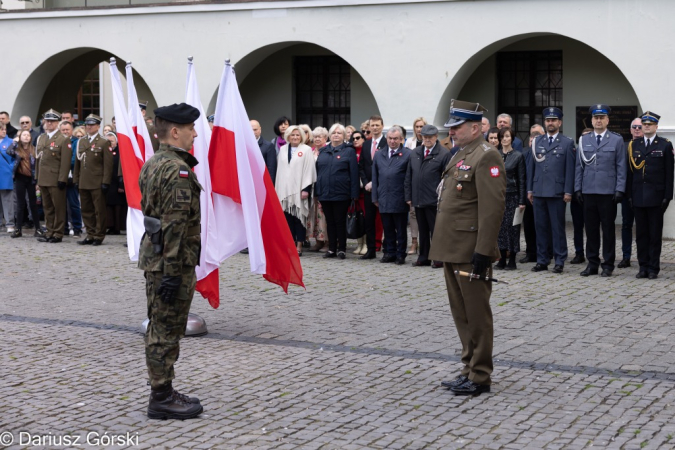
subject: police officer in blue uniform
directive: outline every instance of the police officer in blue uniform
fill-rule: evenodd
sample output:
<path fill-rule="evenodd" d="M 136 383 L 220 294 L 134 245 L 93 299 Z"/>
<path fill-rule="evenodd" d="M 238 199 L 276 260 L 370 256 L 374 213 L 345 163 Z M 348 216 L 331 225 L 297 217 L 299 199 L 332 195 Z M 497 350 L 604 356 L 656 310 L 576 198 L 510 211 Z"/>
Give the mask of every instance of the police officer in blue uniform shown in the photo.
<path fill-rule="evenodd" d="M 528 159 L 527 177 L 528 197 L 533 205 L 537 245 L 537 263 L 531 270 L 535 272 L 548 270 L 550 239 L 552 234 L 552 245 L 555 262 L 554 273 L 562 273 L 568 254 L 565 230 L 565 216 L 566 204 L 571 201 L 574 188 L 575 158 L 575 146 L 573 140 L 560 134 L 563 114 L 559 108 L 550 107 L 543 110 L 546 135 L 534 137 L 531 148 L 532 157 Z"/>
<path fill-rule="evenodd" d="M 601 103 L 590 107 L 594 131 L 583 136 L 578 150 L 575 174 L 575 196 L 584 208 L 584 219 L 587 237 L 586 254 L 588 265 L 581 273 L 582 276 L 597 275 L 600 265 L 600 228 L 602 227 L 603 252 L 602 277 L 612 276 L 616 254 L 615 250 L 616 238 L 615 234 L 616 204 L 622 201 L 626 188 L 627 166 L 627 155 L 622 137 L 618 134 L 608 130 L 610 107 Z"/>
<path fill-rule="evenodd" d="M 635 216 L 637 250 L 639 266 L 639 271 L 636 277 L 653 279 L 657 278 L 660 268 L 660 257 L 662 245 L 663 216 L 673 196 L 674 172 L 674 152 L 672 143 L 667 139 L 659 137 L 656 133 L 660 116 L 648 111 L 641 116 L 644 137 L 635 139 L 629 144 L 628 155 L 629 164 L 627 194 Z"/>

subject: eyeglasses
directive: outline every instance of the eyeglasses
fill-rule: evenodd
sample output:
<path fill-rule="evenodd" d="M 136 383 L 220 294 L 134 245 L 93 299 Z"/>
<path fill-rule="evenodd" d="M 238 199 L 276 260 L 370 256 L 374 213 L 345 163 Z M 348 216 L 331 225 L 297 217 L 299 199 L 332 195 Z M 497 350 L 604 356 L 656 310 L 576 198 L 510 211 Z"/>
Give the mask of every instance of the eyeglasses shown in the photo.
<path fill-rule="evenodd" d="M 640 130 L 642 129 L 642 125 L 632 125 L 631 127 L 632 129 L 636 129 Z"/>
<path fill-rule="evenodd" d="M 28 121 L 21 121 L 20 124 L 29 124 L 32 122 Z"/>

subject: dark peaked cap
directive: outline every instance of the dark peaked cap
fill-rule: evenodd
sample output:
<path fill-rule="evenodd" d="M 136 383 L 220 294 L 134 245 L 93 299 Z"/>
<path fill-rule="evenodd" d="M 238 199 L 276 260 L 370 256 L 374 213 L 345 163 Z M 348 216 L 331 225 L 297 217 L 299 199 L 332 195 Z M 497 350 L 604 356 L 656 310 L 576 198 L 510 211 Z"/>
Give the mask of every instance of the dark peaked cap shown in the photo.
<path fill-rule="evenodd" d="M 185 103 L 175 104 L 168 106 L 160 107 L 154 110 L 155 116 L 167 121 L 178 124 L 187 124 L 194 123 L 200 115 L 200 113 L 198 109 Z"/>

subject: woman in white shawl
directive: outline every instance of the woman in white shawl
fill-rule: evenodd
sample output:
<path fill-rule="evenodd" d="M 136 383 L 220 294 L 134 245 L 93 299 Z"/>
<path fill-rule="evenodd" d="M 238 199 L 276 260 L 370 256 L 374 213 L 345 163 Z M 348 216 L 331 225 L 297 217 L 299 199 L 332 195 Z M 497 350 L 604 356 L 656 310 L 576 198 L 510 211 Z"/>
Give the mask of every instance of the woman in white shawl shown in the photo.
<path fill-rule="evenodd" d="M 287 143 L 280 148 L 278 155 L 277 175 L 275 188 L 285 214 L 289 228 L 297 247 L 298 254 L 302 256 L 302 245 L 306 238 L 306 230 L 305 226 L 310 212 L 312 187 L 316 179 L 315 159 L 311 148 L 303 143 L 306 139 L 304 131 L 297 126 L 290 126 L 285 130 L 284 137 Z"/>

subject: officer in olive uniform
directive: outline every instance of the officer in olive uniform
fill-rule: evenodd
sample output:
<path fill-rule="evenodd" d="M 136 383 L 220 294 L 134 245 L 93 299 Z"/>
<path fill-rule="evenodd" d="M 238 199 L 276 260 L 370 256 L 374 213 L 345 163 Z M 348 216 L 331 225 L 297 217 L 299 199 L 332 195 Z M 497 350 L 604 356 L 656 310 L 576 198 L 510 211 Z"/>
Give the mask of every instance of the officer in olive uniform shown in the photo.
<path fill-rule="evenodd" d="M 81 245 L 91 245 L 96 246 L 101 245 L 105 237 L 106 227 L 106 194 L 111 181 L 113 166 L 113 156 L 109 141 L 98 133 L 102 118 L 91 113 L 85 120 L 86 136 L 78 140 L 76 151 L 76 159 L 73 177 L 73 182 L 78 186 L 80 194 L 82 216 L 87 235 L 84 240 L 77 242 Z"/>
<path fill-rule="evenodd" d="M 552 245 L 555 262 L 554 273 L 562 273 L 565 261 L 568 255 L 567 242 L 565 231 L 565 216 L 566 204 L 571 201 L 574 189 L 575 147 L 573 140 L 559 133 L 562 122 L 563 113 L 558 107 L 549 107 L 542 112 L 545 122 L 546 134 L 533 139 L 531 147 L 532 158 L 528 158 L 527 177 L 528 197 L 533 206 L 537 246 L 537 263 L 531 270 L 535 272 L 546 271 L 550 260 L 551 236 L 553 241 Z"/>
<path fill-rule="evenodd" d="M 616 204 L 622 201 L 626 188 L 627 164 L 627 156 L 621 135 L 608 130 L 610 106 L 598 104 L 590 108 L 594 131 L 582 136 L 577 155 L 575 174 L 575 197 L 583 205 L 587 242 L 586 249 L 588 265 L 580 274 L 582 276 L 597 275 L 600 264 L 600 228 L 602 227 L 603 252 L 602 277 L 608 277 L 612 275 L 616 255 L 615 250 L 615 222 L 617 209 Z"/>
<path fill-rule="evenodd" d="M 663 216 L 673 196 L 674 174 L 674 152 L 672 143 L 667 139 L 659 137 L 656 133 L 660 116 L 647 110 L 641 117 L 644 136 L 630 142 L 628 150 L 629 165 L 627 189 L 627 195 L 635 215 L 637 252 L 639 264 L 639 271 L 636 277 L 653 279 L 657 278 L 660 268 L 660 257 L 662 245 Z"/>
<path fill-rule="evenodd" d="M 36 178 L 41 193 L 45 218 L 45 223 L 47 230 L 44 236 L 37 239 L 41 242 L 58 243 L 62 241 L 67 212 L 66 189 L 70 168 L 72 153 L 72 145 L 70 139 L 59 132 L 58 125 L 61 118 L 61 114 L 51 109 L 43 114 L 43 125 L 45 132 L 38 137 L 36 145 Z"/>
<path fill-rule="evenodd" d="M 195 107 L 183 103 L 159 108 L 154 111 L 156 128 L 161 144 L 154 156 L 144 164 L 139 177 L 139 183 L 142 195 L 141 207 L 143 212 L 146 232 L 141 242 L 139 257 L 139 268 L 145 271 L 148 318 L 149 322 L 145 336 L 146 361 L 151 387 L 151 392 L 147 416 L 154 419 L 176 418 L 185 419 L 197 417 L 203 409 L 198 399 L 188 397 L 175 391 L 172 386 L 174 375 L 173 367 L 179 355 L 179 341 L 184 335 L 196 283 L 195 267 L 198 263 L 201 249 L 200 230 L 200 193 L 202 189 L 192 169 L 199 162 L 189 152 L 197 134 L 193 126 L 200 113 Z"/>
<path fill-rule="evenodd" d="M 497 240 L 505 208 L 506 179 L 503 160 L 499 152 L 485 140 L 481 132 L 481 122 L 485 109 L 479 104 L 453 100 L 451 104 L 449 121 L 445 124 L 453 140 L 460 149 L 452 158 L 444 170 L 439 188 L 438 208 L 429 259 L 444 262 L 444 272 L 451 311 L 462 345 L 461 361 L 464 365 L 459 376 L 452 381 L 440 383 L 458 395 L 474 395 L 490 391 L 491 375 L 493 368 L 492 352 L 494 335 L 492 314 L 489 302 L 492 290 L 491 281 L 475 280 L 457 275 L 455 271 L 471 272 L 484 277 L 491 274 L 491 263 L 500 256 Z"/>
<path fill-rule="evenodd" d="M 160 141 L 159 143 L 158 137 L 154 125 L 146 123 L 151 142 L 152 147 L 155 152 L 159 149 Z M 147 107 L 148 101 L 139 101 L 139 106 L 141 110 L 143 118 L 145 119 L 147 111 Z"/>

